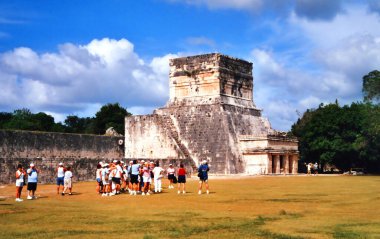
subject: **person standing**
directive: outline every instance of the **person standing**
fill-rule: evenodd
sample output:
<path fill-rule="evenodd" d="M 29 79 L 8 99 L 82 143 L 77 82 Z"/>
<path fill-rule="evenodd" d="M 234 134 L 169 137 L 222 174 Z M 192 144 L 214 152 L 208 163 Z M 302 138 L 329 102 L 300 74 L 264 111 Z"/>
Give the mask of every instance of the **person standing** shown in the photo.
<path fill-rule="evenodd" d="M 311 173 L 312 163 L 308 163 L 307 166 L 307 174 L 310 175 L 311 175 Z"/>
<path fill-rule="evenodd" d="M 313 166 L 314 175 L 317 175 L 318 173 L 318 164 L 316 161 L 315 164 Z"/>
<path fill-rule="evenodd" d="M 72 178 L 73 176 L 71 171 L 71 167 L 69 165 L 66 170 L 64 176 L 64 189 L 62 193 L 63 197 L 65 194 L 67 189 L 69 189 L 69 195 L 72 195 Z"/>
<path fill-rule="evenodd" d="M 186 171 L 183 164 L 181 162 L 180 167 L 178 170 L 178 193 L 179 195 L 181 190 L 181 186 L 183 187 L 182 189 L 182 193 L 185 194 L 186 192 L 185 193 L 186 176 Z"/>
<path fill-rule="evenodd" d="M 203 160 L 202 164 L 199 166 L 198 171 L 198 176 L 200 181 L 199 182 L 199 189 L 198 194 L 202 194 L 202 187 L 204 183 L 206 188 L 206 193 L 209 194 L 208 174 L 209 168 L 207 161 L 208 160 Z"/>
<path fill-rule="evenodd" d="M 64 187 L 64 181 L 65 169 L 62 162 L 60 162 L 58 168 L 56 169 L 57 175 L 56 184 L 57 182 L 57 194 L 59 194 L 60 189 L 60 185 L 62 185 L 62 191 Z"/>
<path fill-rule="evenodd" d="M 21 164 L 18 164 L 16 174 L 15 172 L 16 182 L 16 197 L 15 201 L 17 202 L 21 202 L 24 200 L 22 199 L 21 198 L 21 194 L 24 184 L 24 179 L 26 175 L 26 173 Z"/>
<path fill-rule="evenodd" d="M 163 168 L 159 166 L 159 162 L 157 161 L 153 170 L 154 178 L 154 189 L 155 193 L 161 192 L 162 190 L 162 179 L 164 171 L 164 169 Z"/>
<path fill-rule="evenodd" d="M 103 189 L 102 174 L 102 164 L 100 161 L 97 165 L 96 176 L 97 185 L 96 190 L 98 194 L 102 194 L 103 193 Z"/>
<path fill-rule="evenodd" d="M 137 163 L 137 160 L 133 160 L 133 164 L 131 166 L 131 176 L 132 190 L 130 194 L 133 195 L 137 195 L 137 191 L 139 186 L 138 184 L 139 184 L 140 164 Z"/>
<path fill-rule="evenodd" d="M 168 187 L 169 189 L 174 188 L 173 182 L 175 175 L 175 170 L 172 164 L 169 164 L 169 168 L 165 171 L 167 171 L 168 181 L 169 179 L 169 185 Z"/>
<path fill-rule="evenodd" d="M 113 190 L 113 194 L 116 195 L 120 194 L 121 184 L 121 178 L 123 174 L 123 169 L 120 161 L 117 161 L 113 172 L 114 172 L 114 174 L 112 180 L 113 181 L 115 185 L 115 189 Z"/>
<path fill-rule="evenodd" d="M 104 163 L 106 164 L 103 164 L 102 175 L 103 191 L 102 197 L 103 196 L 109 196 L 111 191 L 110 189 L 109 178 L 109 167 L 108 169 L 109 164 L 108 163 Z"/>
<path fill-rule="evenodd" d="M 32 164 L 31 162 L 30 167 L 27 171 L 28 177 L 28 182 L 27 186 L 28 194 L 27 199 L 29 200 L 36 199 L 35 192 L 37 188 L 38 176 L 38 171 L 33 163 Z"/>
<path fill-rule="evenodd" d="M 146 161 L 142 169 L 143 172 L 142 175 L 144 185 L 141 191 L 143 196 L 146 195 L 150 195 L 149 191 L 151 179 L 151 173 L 149 165 L 148 161 L 147 163 Z"/>

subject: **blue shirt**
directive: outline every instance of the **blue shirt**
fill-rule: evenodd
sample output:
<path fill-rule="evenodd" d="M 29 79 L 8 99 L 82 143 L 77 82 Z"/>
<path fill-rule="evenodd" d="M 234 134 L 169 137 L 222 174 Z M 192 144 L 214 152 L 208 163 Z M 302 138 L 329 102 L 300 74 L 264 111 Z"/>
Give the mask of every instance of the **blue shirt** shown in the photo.
<path fill-rule="evenodd" d="M 131 174 L 135 175 L 139 175 L 139 173 L 140 165 L 138 164 L 133 164 L 131 167 Z"/>
<path fill-rule="evenodd" d="M 208 179 L 208 174 L 209 168 L 207 164 L 203 164 L 199 166 L 198 171 L 199 172 L 202 179 Z"/>
<path fill-rule="evenodd" d="M 37 170 L 33 168 L 32 170 L 28 175 L 28 182 L 33 183 L 37 183 L 38 179 L 38 177 Z"/>

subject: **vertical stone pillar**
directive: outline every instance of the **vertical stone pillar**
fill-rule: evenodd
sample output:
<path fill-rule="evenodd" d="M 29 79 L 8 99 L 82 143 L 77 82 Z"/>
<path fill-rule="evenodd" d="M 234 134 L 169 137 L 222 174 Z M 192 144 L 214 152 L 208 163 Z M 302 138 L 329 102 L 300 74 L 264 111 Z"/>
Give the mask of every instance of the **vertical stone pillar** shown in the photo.
<path fill-rule="evenodd" d="M 272 154 L 268 154 L 268 159 L 267 170 L 267 174 L 272 174 Z"/>
<path fill-rule="evenodd" d="M 286 154 L 284 156 L 284 174 L 289 174 L 289 156 L 290 155 Z"/>
<path fill-rule="evenodd" d="M 272 173 L 279 174 L 280 172 L 280 155 L 274 155 L 274 172 Z"/>
<path fill-rule="evenodd" d="M 293 174 L 293 156 L 291 155 L 289 155 L 289 165 L 288 163 L 289 170 L 289 174 Z"/>
<path fill-rule="evenodd" d="M 292 170 L 293 174 L 297 174 L 298 172 L 298 164 L 299 156 L 300 155 L 296 154 L 292 156 L 293 162 L 293 168 Z"/>

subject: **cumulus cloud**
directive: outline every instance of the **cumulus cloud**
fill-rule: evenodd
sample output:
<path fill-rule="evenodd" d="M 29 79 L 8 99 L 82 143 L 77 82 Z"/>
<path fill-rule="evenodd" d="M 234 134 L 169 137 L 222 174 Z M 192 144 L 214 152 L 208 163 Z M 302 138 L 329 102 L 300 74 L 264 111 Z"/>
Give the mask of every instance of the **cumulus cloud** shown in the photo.
<path fill-rule="evenodd" d="M 120 102 L 124 107 L 137 109 L 140 113 L 144 107 L 162 106 L 168 97 L 168 59 L 176 55 L 169 55 L 153 58 L 151 62 L 145 62 L 135 53 L 133 44 L 125 39 L 116 40 L 105 38 L 100 40 L 96 39 L 85 45 L 77 45 L 70 43 L 66 43 L 60 46 L 58 52 L 37 53 L 33 49 L 22 47 L 0 54 L 0 83 L 2 87 L 0 94 L 0 108 L 10 110 L 22 107 L 27 107 L 34 111 L 47 111 L 61 118 L 63 114 L 92 115 L 99 109 L 101 105 L 110 102 Z"/>
<path fill-rule="evenodd" d="M 303 36 L 307 41 L 302 42 L 297 47 L 296 55 L 290 50 L 283 52 L 265 48 L 257 48 L 252 51 L 252 59 L 254 66 L 256 104 L 261 108 L 264 108 L 264 114 L 268 116 L 275 128 L 285 130 L 289 129 L 291 124 L 299 117 L 295 112 L 302 112 L 309 108 L 315 108 L 321 103 L 334 102 L 336 98 L 341 104 L 348 104 L 362 99 L 361 87 L 362 83 L 362 76 L 375 69 L 380 67 L 380 33 L 376 30 L 380 28 L 380 19 L 377 14 L 368 12 L 364 6 L 354 6 L 339 13 L 330 22 L 314 21 L 293 14 L 289 19 L 289 25 L 283 30 L 298 29 L 290 33 L 295 36 Z M 291 112 L 288 115 L 284 110 Z"/>

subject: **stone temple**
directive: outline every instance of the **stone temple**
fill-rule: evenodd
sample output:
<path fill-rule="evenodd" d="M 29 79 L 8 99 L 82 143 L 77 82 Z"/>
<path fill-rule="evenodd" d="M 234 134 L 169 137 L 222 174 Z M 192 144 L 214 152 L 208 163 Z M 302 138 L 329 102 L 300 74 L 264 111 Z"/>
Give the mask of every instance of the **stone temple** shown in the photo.
<path fill-rule="evenodd" d="M 157 109 L 151 114 L 126 117 L 125 122 L 125 157 L 129 159 L 159 160 L 164 166 L 170 163 L 184 163 L 187 168 L 193 169 L 204 159 L 208 160 L 211 167 L 211 173 L 220 174 L 234 174 L 238 173 L 257 174 L 296 174 L 298 169 L 298 143 L 297 139 L 272 129 L 268 120 L 262 116 L 260 109 L 256 108 L 253 99 L 253 86 L 252 63 L 217 53 L 171 59 L 169 80 L 170 88 L 170 98 L 165 106 Z"/>

